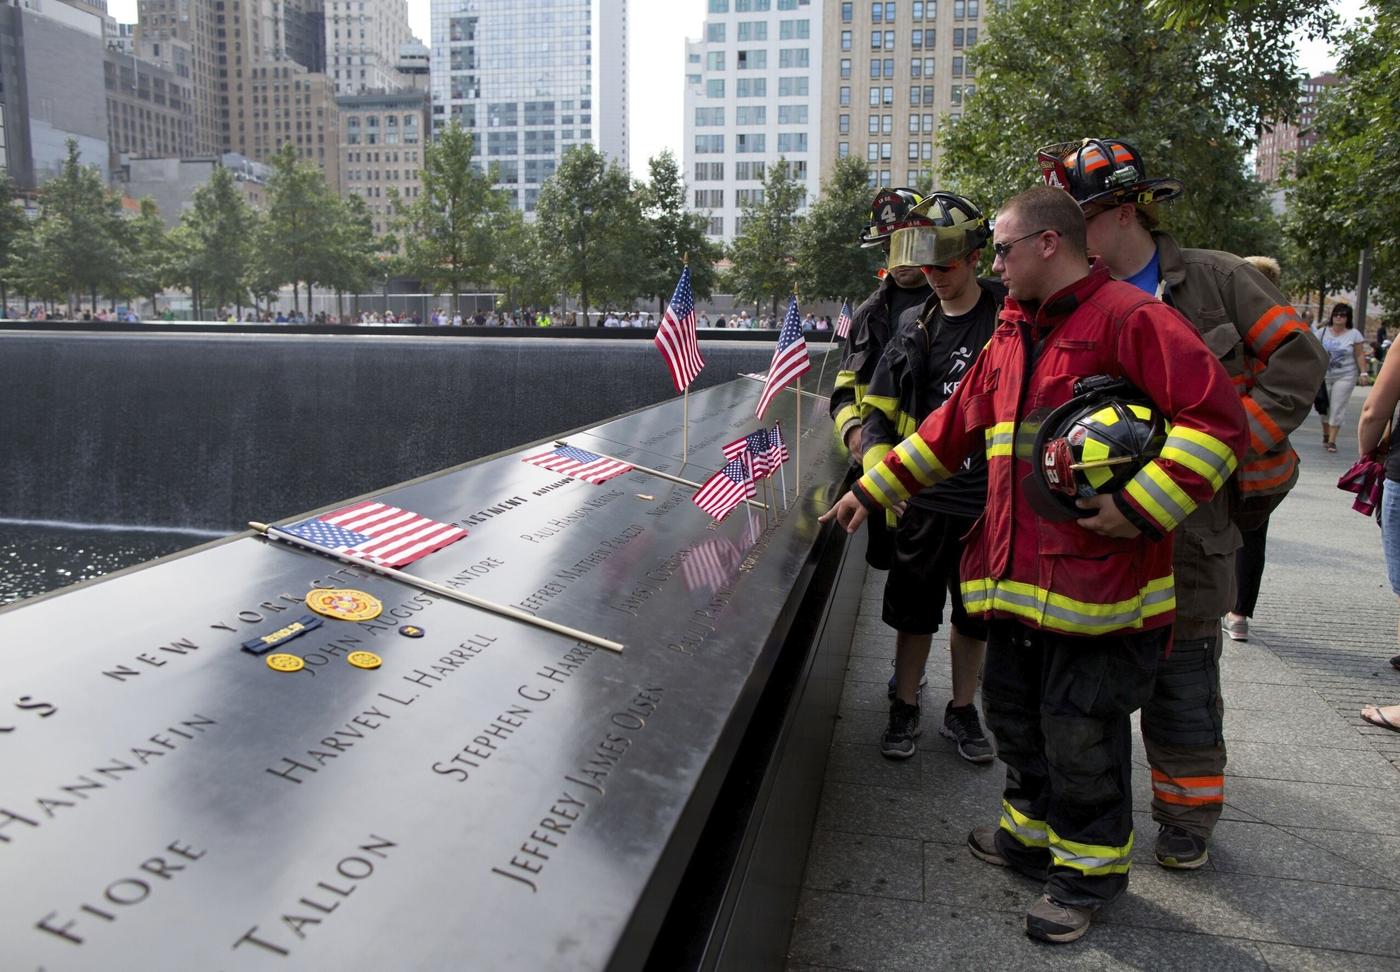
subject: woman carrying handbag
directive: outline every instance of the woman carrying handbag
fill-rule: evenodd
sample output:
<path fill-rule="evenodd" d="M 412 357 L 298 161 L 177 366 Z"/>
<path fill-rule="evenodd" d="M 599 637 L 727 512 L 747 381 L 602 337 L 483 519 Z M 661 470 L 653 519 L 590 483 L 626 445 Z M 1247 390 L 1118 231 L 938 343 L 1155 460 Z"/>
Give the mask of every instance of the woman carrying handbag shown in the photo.
<path fill-rule="evenodd" d="M 1388 436 L 1400 397 L 1400 354 L 1393 358 L 1387 357 L 1373 388 L 1363 406 L 1358 427 L 1358 446 L 1361 459 L 1371 458 L 1384 464 L 1384 476 L 1380 505 L 1380 522 L 1388 580 L 1392 591 L 1400 599 L 1400 449 L 1389 450 Z M 1364 706 L 1361 712 L 1362 719 L 1373 725 L 1400 732 L 1400 704 Z M 1400 654 L 1389 660 L 1392 666 L 1400 670 Z"/>

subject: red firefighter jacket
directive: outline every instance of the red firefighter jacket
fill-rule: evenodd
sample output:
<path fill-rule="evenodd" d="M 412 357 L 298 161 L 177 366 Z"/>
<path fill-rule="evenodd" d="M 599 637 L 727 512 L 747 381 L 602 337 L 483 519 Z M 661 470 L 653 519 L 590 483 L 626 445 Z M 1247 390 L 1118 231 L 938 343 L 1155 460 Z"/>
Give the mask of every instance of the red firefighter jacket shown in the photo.
<path fill-rule="evenodd" d="M 854 486 L 857 497 L 872 511 L 888 507 L 949 476 L 975 448 L 985 450 L 989 473 L 987 507 L 968 538 L 961 568 L 963 599 L 969 612 L 1014 619 L 1034 627 L 1087 636 L 1167 625 L 1175 612 L 1170 532 L 1226 482 L 1249 443 L 1247 419 L 1227 373 L 1180 314 L 1129 284 L 1113 281 L 1102 266 L 1044 302 L 1034 315 L 1008 297 L 997 331 L 953 396 Z M 1031 472 L 1029 457 L 1015 454 L 1016 430 L 1028 412 L 1056 407 L 1069 399 L 1077 379 L 1100 374 L 1124 377 L 1141 389 L 1172 424 L 1161 454 L 1141 469 L 1114 501 L 1143 534 L 1131 539 L 1103 537 L 1072 522 L 1051 522 L 1032 512 L 1022 480 Z"/>

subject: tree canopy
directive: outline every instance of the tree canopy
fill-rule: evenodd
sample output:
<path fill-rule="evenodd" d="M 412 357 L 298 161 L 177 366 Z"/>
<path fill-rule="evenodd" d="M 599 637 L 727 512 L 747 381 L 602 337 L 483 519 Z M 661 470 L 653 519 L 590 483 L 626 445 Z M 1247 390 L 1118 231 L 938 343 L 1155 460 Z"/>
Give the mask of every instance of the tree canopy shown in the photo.
<path fill-rule="evenodd" d="M 987 210 L 1040 178 L 1034 155 L 1038 147 L 1088 136 L 1123 138 L 1142 151 L 1149 177 L 1171 175 L 1184 181 L 1188 191 L 1166 214 L 1168 225 L 1190 245 L 1253 253 L 1277 253 L 1277 233 L 1258 182 L 1245 172 L 1245 155 L 1260 118 L 1286 115 L 1295 109 L 1300 83 L 1286 43 L 1256 44 L 1262 23 L 1209 20 L 1191 30 L 1173 31 L 1145 15 L 1140 4 L 1119 0 L 1023 0 L 992 16 L 984 40 L 968 55 L 976 72 L 975 95 L 942 138 L 945 184 Z M 1256 52 L 1228 64 L 1220 58 L 1224 50 Z"/>

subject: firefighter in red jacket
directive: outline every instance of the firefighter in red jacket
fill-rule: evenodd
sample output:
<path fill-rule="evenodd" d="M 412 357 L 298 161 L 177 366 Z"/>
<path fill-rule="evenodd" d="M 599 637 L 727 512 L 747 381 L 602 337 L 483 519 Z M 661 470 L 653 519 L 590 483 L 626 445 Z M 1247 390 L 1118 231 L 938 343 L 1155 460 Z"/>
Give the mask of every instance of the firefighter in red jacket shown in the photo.
<path fill-rule="evenodd" d="M 1248 442 L 1245 414 L 1225 372 L 1186 321 L 1163 303 L 1087 264 L 1084 217 L 1073 198 L 1042 185 L 1008 200 L 995 222 L 994 267 L 1009 290 L 1001 325 L 953 396 L 824 515 L 852 531 L 866 518 L 949 476 L 973 450 L 985 450 L 989 475 L 987 508 L 966 543 L 960 582 L 967 610 L 990 617 L 983 701 L 1007 774 L 999 826 L 977 827 L 969 836 L 969 850 L 980 859 L 1045 879 L 1045 893 L 1026 913 L 1027 934 L 1051 942 L 1073 941 L 1085 933 L 1094 910 L 1122 894 L 1127 885 L 1132 839 L 1130 714 L 1146 702 L 1175 614 L 1170 532 L 1226 482 Z M 1017 452 L 1017 430 L 1030 412 L 1066 403 L 1078 379 L 1099 375 L 1122 377 L 1140 389 L 1172 426 L 1159 453 L 1120 490 L 1080 500 L 1083 518 L 1061 523 L 1038 516 L 1029 502 L 1031 464 Z"/>

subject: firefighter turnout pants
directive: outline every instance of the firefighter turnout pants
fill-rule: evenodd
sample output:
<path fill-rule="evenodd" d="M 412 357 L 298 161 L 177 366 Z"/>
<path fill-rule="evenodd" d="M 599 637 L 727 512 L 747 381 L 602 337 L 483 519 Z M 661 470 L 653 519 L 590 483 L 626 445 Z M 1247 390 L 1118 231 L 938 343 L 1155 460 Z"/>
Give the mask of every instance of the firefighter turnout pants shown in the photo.
<path fill-rule="evenodd" d="M 1160 662 L 1154 693 L 1143 709 L 1141 719 L 1142 735 L 1152 775 L 1152 816 L 1158 823 L 1173 825 L 1208 841 L 1222 812 L 1226 750 L 1222 731 L 1223 703 L 1220 683 L 1221 633 L 1217 623 L 1211 636 L 1175 640 L 1168 655 Z"/>
<path fill-rule="evenodd" d="M 990 623 L 983 689 L 987 725 L 995 732 L 999 757 L 1008 767 L 996 847 L 1012 866 L 1027 874 L 1048 873 L 1046 892 L 1062 904 L 1097 908 L 1126 891 L 1133 839 L 1131 779 L 1131 714 L 1148 701 L 1169 628 L 1096 637 L 1077 637 L 1029 628 L 1014 621 L 995 620 Z"/>

